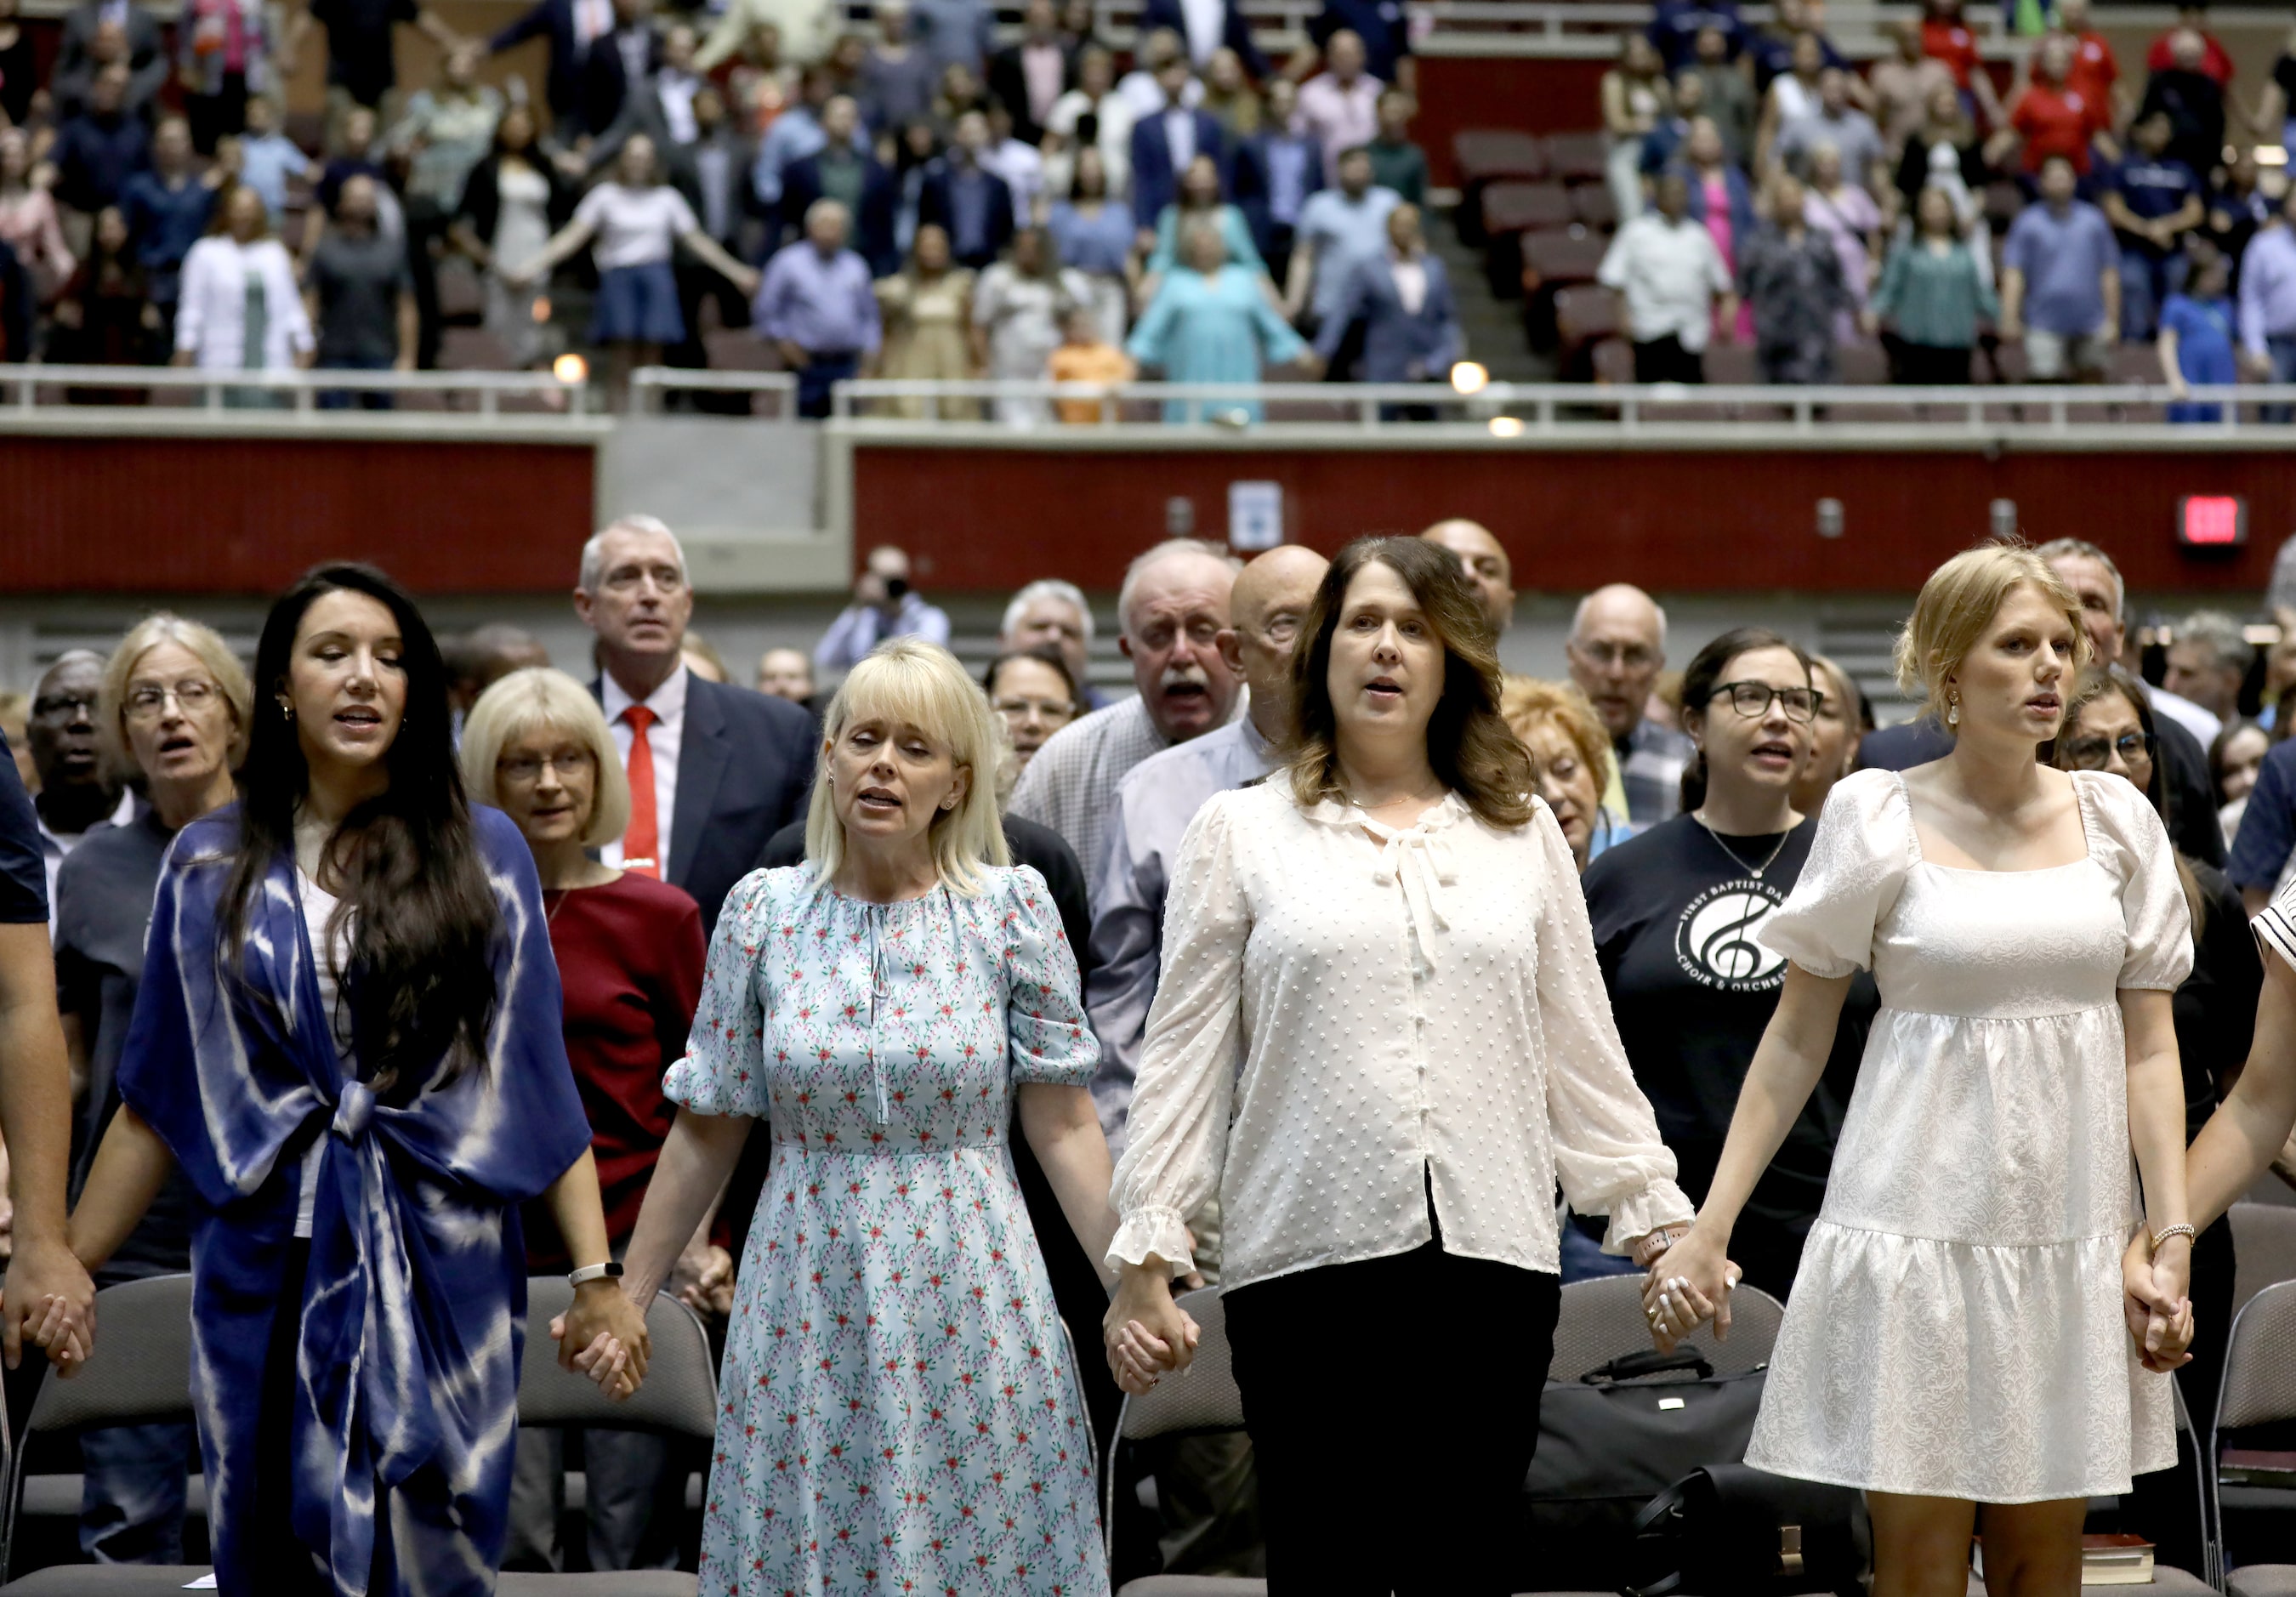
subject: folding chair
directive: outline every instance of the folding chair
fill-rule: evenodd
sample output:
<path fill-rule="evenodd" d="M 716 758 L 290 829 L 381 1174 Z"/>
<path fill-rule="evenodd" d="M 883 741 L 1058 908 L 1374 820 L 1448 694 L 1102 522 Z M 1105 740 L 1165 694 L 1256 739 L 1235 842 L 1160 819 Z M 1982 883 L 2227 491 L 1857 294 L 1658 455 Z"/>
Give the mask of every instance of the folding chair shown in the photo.
<path fill-rule="evenodd" d="M 194 1419 L 189 1388 L 191 1361 L 191 1277 L 176 1274 L 108 1287 L 96 1295 L 102 1341 L 85 1370 L 71 1380 L 44 1380 L 27 1421 L 21 1444 L 9 1450 L 4 1531 L 0 1529 L 0 1580 L 4 1578 L 24 1491 L 28 1456 L 34 1438 L 58 1437 L 86 1429 L 137 1423 L 188 1422 Z M 207 1572 L 204 1567 L 133 1565 L 60 1565 L 39 1570 L 0 1586 L 4 1597 L 136 1597 L 144 1593 L 177 1593 Z"/>
<path fill-rule="evenodd" d="M 1643 1274 L 1596 1278 L 1568 1284 L 1560 1290 L 1560 1313 L 1546 1379 L 1570 1382 L 1619 1356 L 1651 1347 L 1649 1321 L 1642 1302 Z M 1685 1343 L 1702 1355 L 1718 1375 L 1748 1372 L 1769 1361 L 1783 1318 L 1784 1306 L 1761 1290 L 1742 1284 L 1731 1293 L 1732 1327 L 1728 1339 L 1717 1341 L 1709 1324 L 1693 1331 Z"/>
<path fill-rule="evenodd" d="M 547 1331 L 549 1323 L 571 1305 L 573 1292 L 562 1276 L 529 1278 L 527 1348 L 517 1397 L 521 1426 L 593 1429 L 638 1429 L 707 1445 L 715 1439 L 718 1403 L 715 1369 L 706 1333 L 697 1315 L 668 1293 L 657 1295 L 647 1314 L 652 1347 L 647 1379 L 638 1393 L 624 1403 L 611 1402 L 590 1380 L 559 1367 Z M 496 1591 L 505 1597 L 693 1597 L 696 1576 L 677 1570 L 572 1574 L 502 1574 Z"/>
<path fill-rule="evenodd" d="M 2222 1460 L 2228 1432 L 2296 1420 L 2296 1280 L 2264 1287 L 2236 1313 L 2202 1476 L 2218 1526 L 2223 1522 Z M 2232 1597 L 2296 1597 L 2296 1564 L 2256 1564 L 2231 1569 L 2224 1575 L 2223 1588 Z"/>
<path fill-rule="evenodd" d="M 1187 1374 L 1165 1380 L 1145 1395 L 1127 1395 L 1119 1411 L 1116 1441 L 1138 1442 L 1167 1435 L 1243 1430 L 1244 1416 L 1226 1336 L 1224 1303 L 1216 1287 L 1181 1295 L 1177 1302 L 1196 1321 L 1201 1334 Z M 1265 1597 L 1266 1581 L 1246 1577 L 1158 1575 L 1126 1583 L 1119 1597 Z M 1102 1473 L 1103 1535 L 1110 1561 L 1114 1562 L 1115 1484 L 1118 1474 L 1112 1454 Z"/>
<path fill-rule="evenodd" d="M 2231 1208 L 2230 1218 L 2237 1262 L 2234 1310 L 2235 1314 L 2264 1289 L 2282 1282 L 2296 1280 L 2296 1208 L 2276 1204 L 2241 1201 Z"/>

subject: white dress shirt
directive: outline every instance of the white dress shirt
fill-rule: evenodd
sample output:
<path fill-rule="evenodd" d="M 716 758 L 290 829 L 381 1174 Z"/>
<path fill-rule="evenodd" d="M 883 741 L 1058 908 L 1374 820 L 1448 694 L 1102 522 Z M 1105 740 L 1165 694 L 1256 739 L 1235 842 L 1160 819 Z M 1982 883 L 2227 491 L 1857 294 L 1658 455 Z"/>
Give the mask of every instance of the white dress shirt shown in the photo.
<path fill-rule="evenodd" d="M 1225 1226 L 1223 1285 L 1232 1288 L 1313 1267 L 1395 1256 L 1429 1242 L 1431 1195 L 1447 1251 L 1549 1274 L 1558 1271 L 1556 1183 L 1575 1211 L 1611 1215 L 1606 1249 L 1693 1214 L 1618 1039 L 1570 848 L 1543 802 L 1527 824 L 1505 831 L 1484 823 L 1454 794 L 1400 831 L 1330 799 L 1303 811 L 1282 777 L 1211 798 L 1188 830 L 1171 880 L 1160 979 L 1130 1112 L 1131 1142 L 1116 1168 L 1111 1199 L 1122 1219 L 1107 1259 L 1138 1264 L 1152 1252 L 1180 1270 L 1193 1264 L 1183 1219 L 1218 1192 Z"/>
<path fill-rule="evenodd" d="M 1686 352 L 1702 352 L 1710 336 L 1713 297 L 1731 291 L 1733 280 L 1703 223 L 1687 217 L 1672 224 L 1653 209 L 1633 217 L 1620 230 L 1598 269 L 1598 282 L 1624 294 L 1629 337 L 1638 343 L 1675 336 Z"/>
<path fill-rule="evenodd" d="M 1389 263 L 1398 301 L 1406 315 L 1417 315 L 1424 304 L 1427 291 L 1427 271 L 1423 256 L 1393 253 Z"/>
<path fill-rule="evenodd" d="M 1154 74 L 1143 68 L 1136 68 L 1118 81 L 1115 92 L 1123 97 L 1134 111 L 1136 122 L 1160 114 L 1167 107 L 1167 98 Z M 1204 92 L 1202 81 L 1192 76 L 1183 88 L 1182 104 L 1192 110 L 1201 103 Z"/>
<path fill-rule="evenodd" d="M 660 880 L 668 881 L 672 843 L 672 830 L 684 713 L 687 696 L 688 668 L 681 665 L 643 702 L 656 717 L 647 733 L 652 760 L 656 804 L 656 872 Z M 621 717 L 623 711 L 637 702 L 609 673 L 602 673 L 602 704 L 626 773 L 634 741 L 634 728 Z M 600 856 L 603 864 L 619 869 L 624 863 L 622 839 L 617 839 L 602 847 Z"/>
<path fill-rule="evenodd" d="M 1185 42 L 1191 61 L 1201 70 L 1224 45 L 1226 0 L 1181 0 Z"/>
<path fill-rule="evenodd" d="M 1168 107 L 1160 119 L 1176 180 L 1184 176 L 1195 154 L 1195 131 L 1192 111 L 1182 107 Z"/>

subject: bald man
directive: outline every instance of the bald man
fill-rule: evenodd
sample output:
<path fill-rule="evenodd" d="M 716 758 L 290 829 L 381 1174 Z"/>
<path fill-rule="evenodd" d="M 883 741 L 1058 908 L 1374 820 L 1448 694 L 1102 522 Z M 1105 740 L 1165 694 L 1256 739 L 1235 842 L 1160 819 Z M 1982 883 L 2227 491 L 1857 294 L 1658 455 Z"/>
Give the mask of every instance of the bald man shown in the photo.
<path fill-rule="evenodd" d="M 1113 1151 L 1121 1151 L 1137 1060 L 1158 979 L 1164 906 L 1170 866 L 1189 822 L 1210 797 L 1263 776 L 1277 764 L 1273 746 L 1283 741 L 1292 645 L 1329 561 L 1304 546 L 1284 545 L 1259 555 L 1236 577 L 1230 600 L 1231 625 L 1218 634 L 1217 646 L 1228 669 L 1250 688 L 1249 713 L 1217 731 L 1141 761 L 1119 783 L 1095 889 L 1092 949 L 1096 966 L 1087 982 L 1085 1002 L 1103 1053 L 1091 1089 Z"/>
<path fill-rule="evenodd" d="M 1096 898 L 1108 822 L 1123 777 L 1150 756 L 1226 726 L 1234 713 L 1240 682 L 1217 648 L 1217 637 L 1231 625 L 1231 590 L 1240 566 L 1219 547 L 1192 538 L 1175 538 L 1153 546 L 1131 561 L 1119 593 L 1119 649 L 1130 665 L 1137 695 L 1091 713 L 1055 733 L 1029 761 L 1013 791 L 1007 811 L 1054 829 L 1070 844 Z"/>
<path fill-rule="evenodd" d="M 1615 821 L 1646 826 L 1673 817 L 1679 807 L 1679 779 L 1693 751 L 1686 735 L 1648 721 L 1644 711 L 1665 663 L 1665 616 L 1652 597 L 1637 587 L 1621 584 L 1600 587 L 1579 603 L 1566 649 L 1570 676 L 1587 695 L 1613 741 L 1614 773 L 1603 803 Z"/>
<path fill-rule="evenodd" d="M 1495 638 L 1505 633 L 1511 624 L 1514 600 L 1510 558 L 1497 537 L 1481 524 L 1467 519 L 1447 519 L 1428 528 L 1418 536 L 1453 553 L 1459 560 L 1464 575 L 1480 596 Z"/>
<path fill-rule="evenodd" d="M 134 798 L 116 780 L 103 754 L 98 730 L 99 700 L 106 660 L 89 650 L 70 650 L 62 654 L 36 684 L 26 738 L 40 785 L 34 804 L 44 860 L 52 923 L 57 875 L 64 858 L 93 827 L 126 823 L 134 817 Z"/>

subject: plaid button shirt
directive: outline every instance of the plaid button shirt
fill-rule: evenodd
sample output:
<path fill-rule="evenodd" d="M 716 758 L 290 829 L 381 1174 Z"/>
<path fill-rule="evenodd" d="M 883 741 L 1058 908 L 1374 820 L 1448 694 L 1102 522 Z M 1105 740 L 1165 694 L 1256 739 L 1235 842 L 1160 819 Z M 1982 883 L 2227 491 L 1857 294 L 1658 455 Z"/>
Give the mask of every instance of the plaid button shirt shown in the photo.
<path fill-rule="evenodd" d="M 1148 715 L 1144 700 L 1135 696 L 1086 716 L 1058 732 L 1043 745 L 1022 773 L 1007 807 L 1009 813 L 1052 828 L 1069 843 L 1084 872 L 1089 891 L 1097 892 L 1104 838 L 1120 781 L 1135 766 L 1168 745 Z"/>
<path fill-rule="evenodd" d="M 1623 818 L 1639 827 L 1668 820 L 1678 813 L 1681 775 L 1695 752 L 1688 736 L 1644 719 L 1638 723 L 1623 745 L 1616 749 L 1627 813 Z"/>

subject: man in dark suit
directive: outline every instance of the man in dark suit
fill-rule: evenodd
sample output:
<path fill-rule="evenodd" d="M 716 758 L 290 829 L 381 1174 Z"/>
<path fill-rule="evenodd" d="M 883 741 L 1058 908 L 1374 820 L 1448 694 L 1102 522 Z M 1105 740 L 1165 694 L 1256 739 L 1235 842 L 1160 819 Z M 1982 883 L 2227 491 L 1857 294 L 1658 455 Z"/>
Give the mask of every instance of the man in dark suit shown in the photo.
<path fill-rule="evenodd" d="M 1216 50 L 1223 46 L 1235 51 L 1248 74 L 1256 81 L 1265 81 L 1271 74 L 1271 66 L 1252 38 L 1248 20 L 1234 0 L 1221 0 L 1219 29 L 1217 39 L 1201 37 L 1189 28 L 1188 8 L 1179 0 L 1145 0 L 1136 24 L 1141 37 L 1159 29 L 1169 29 L 1180 36 L 1189 60 L 1198 67 L 1207 63 Z"/>
<path fill-rule="evenodd" d="M 918 224 L 941 226 L 948 234 L 954 260 L 969 270 L 983 270 L 996 260 L 1011 240 L 1016 225 L 1015 208 L 1009 184 L 984 166 L 981 157 L 989 142 L 987 119 L 979 111 L 972 111 L 958 118 L 948 152 L 928 167 L 920 195 Z"/>
<path fill-rule="evenodd" d="M 1351 271 L 1338 315 L 1326 319 L 1316 340 L 1317 353 L 1329 362 L 1352 323 L 1360 318 L 1365 327 L 1363 380 L 1381 384 L 1442 381 L 1464 352 L 1464 339 L 1444 262 L 1425 248 L 1418 208 L 1406 203 L 1396 206 L 1386 219 L 1390 247 L 1384 254 L 1357 262 Z"/>
<path fill-rule="evenodd" d="M 847 203 L 854 217 L 849 245 L 867 262 L 873 277 L 883 278 L 901 269 L 895 241 L 896 182 L 887 168 L 865 148 L 857 147 L 854 134 L 861 123 L 858 104 L 851 96 L 834 95 L 823 109 L 820 120 L 828 141 L 822 149 L 784 168 L 780 216 L 801 223 L 815 201 L 827 196 Z"/>
<path fill-rule="evenodd" d="M 769 837 L 802 813 L 816 759 L 811 717 L 792 703 L 700 678 L 685 667 L 680 653 L 693 604 L 681 545 L 667 526 L 651 516 L 626 516 L 611 524 L 586 545 L 574 602 L 578 613 L 596 635 L 601 676 L 593 682 L 631 779 L 632 818 L 623 838 L 601 851 L 604 863 L 668 881 L 689 893 L 701 907 L 705 928 L 712 930 L 728 891 L 754 867 Z"/>
<path fill-rule="evenodd" d="M 1157 69 L 1156 80 L 1165 97 L 1166 110 L 1137 119 L 1130 134 L 1134 214 L 1142 230 L 1152 230 L 1163 209 L 1176 201 L 1180 176 L 1197 155 L 1210 155 L 1220 168 L 1224 192 L 1232 185 L 1232 163 L 1224 129 L 1211 113 L 1186 108 L 1184 96 L 1193 72 L 1184 53 L 1168 60 Z"/>
<path fill-rule="evenodd" d="M 601 137 L 618 122 L 627 101 L 644 88 L 662 65 L 661 43 L 651 22 L 652 0 L 613 0 L 614 27 L 593 42 L 584 60 L 578 98 L 578 116 L 582 131 L 594 138 Z"/>
<path fill-rule="evenodd" d="M 131 0 L 86 0 L 66 14 L 52 86 L 59 119 L 86 109 L 97 70 L 113 60 L 125 62 L 130 80 L 122 107 L 133 115 L 145 116 L 166 83 L 170 64 L 159 22 L 151 12 Z"/>
<path fill-rule="evenodd" d="M 1051 107 L 1077 78 L 1076 51 L 1060 31 L 1054 0 L 1029 0 L 1023 12 L 1023 37 L 1019 42 L 996 53 L 989 61 L 986 85 L 990 96 L 1005 106 L 1012 116 L 1013 136 L 1030 145 L 1040 145 Z"/>
<path fill-rule="evenodd" d="M 578 132 L 585 65 L 591 39 L 611 29 L 611 6 L 606 0 L 542 0 L 487 41 L 489 53 L 499 54 L 536 36 L 545 36 L 549 44 L 545 92 L 562 141 L 570 143 Z"/>

